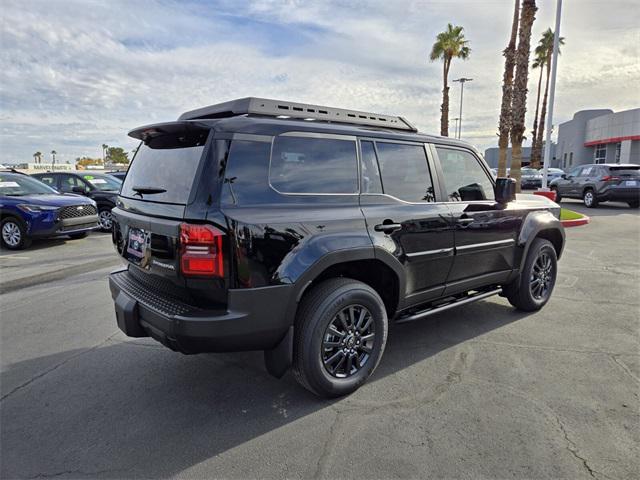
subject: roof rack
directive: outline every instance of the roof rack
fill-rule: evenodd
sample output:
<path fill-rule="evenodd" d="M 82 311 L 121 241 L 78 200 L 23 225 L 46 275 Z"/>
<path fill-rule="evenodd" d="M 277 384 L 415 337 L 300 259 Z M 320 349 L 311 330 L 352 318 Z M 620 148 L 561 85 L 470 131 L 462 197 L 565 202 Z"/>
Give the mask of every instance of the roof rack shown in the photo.
<path fill-rule="evenodd" d="M 402 117 L 377 114 L 373 113 L 307 104 L 251 97 L 247 97 L 201 108 L 183 113 L 178 120 L 191 120 L 224 118 L 248 114 L 252 114 L 286 118 L 297 118 L 311 120 L 320 120 L 335 123 L 340 123 L 371 126 L 417 132 L 416 128 L 408 121 Z"/>

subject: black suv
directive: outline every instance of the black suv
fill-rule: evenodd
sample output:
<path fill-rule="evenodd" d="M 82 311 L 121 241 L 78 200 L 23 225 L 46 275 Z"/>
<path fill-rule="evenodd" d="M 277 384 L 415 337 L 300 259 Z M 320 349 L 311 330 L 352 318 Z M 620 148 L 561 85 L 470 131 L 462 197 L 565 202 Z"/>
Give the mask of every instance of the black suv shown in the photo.
<path fill-rule="evenodd" d="M 564 197 L 582 199 L 587 208 L 596 208 L 600 202 L 611 201 L 626 202 L 632 208 L 640 208 L 640 165 L 634 164 L 590 164 L 576 167 L 567 174 L 553 180 L 550 184 L 550 188 L 556 192 L 558 202 Z"/>
<path fill-rule="evenodd" d="M 247 98 L 184 113 L 177 121 L 140 127 L 128 134 L 142 141 L 127 175 L 114 212 L 113 242 L 129 266 L 109 275 L 118 325 L 129 337 L 152 337 L 173 350 L 189 353 L 264 349 L 267 371 L 280 378 L 291 365 L 298 382 L 316 394 L 330 397 L 351 393 L 365 382 L 381 359 L 386 344 L 388 321 L 407 322 L 496 294 L 504 295 L 516 307 L 527 312 L 539 309 L 550 299 L 565 238 L 556 204 L 542 197 L 526 196 L 516 201 L 514 180 L 494 178 L 476 150 L 462 141 L 420 134 L 403 118 L 281 101 Z"/>
<path fill-rule="evenodd" d="M 118 193 L 122 184 L 120 180 L 108 174 L 90 171 L 70 171 L 52 172 L 32 174 L 33 177 L 63 193 L 75 193 L 84 195 L 95 201 L 97 205 L 100 228 L 104 231 L 111 231 L 112 225 L 112 218 L 111 211 L 115 204 Z"/>

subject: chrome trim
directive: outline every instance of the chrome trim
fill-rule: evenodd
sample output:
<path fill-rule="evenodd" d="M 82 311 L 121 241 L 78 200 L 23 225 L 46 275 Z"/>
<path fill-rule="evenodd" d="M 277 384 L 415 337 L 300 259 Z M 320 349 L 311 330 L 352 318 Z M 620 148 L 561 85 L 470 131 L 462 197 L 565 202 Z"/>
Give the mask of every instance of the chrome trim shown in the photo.
<path fill-rule="evenodd" d="M 474 294 L 451 302 L 446 304 L 428 309 L 406 317 L 401 317 L 395 321 L 398 323 L 403 323 L 416 320 L 421 319 L 430 315 L 448 310 L 457 306 L 468 304 L 480 300 L 502 293 L 502 287 Z"/>
<path fill-rule="evenodd" d="M 514 239 L 507 239 L 505 240 L 501 240 L 481 243 L 477 243 L 473 244 L 460 246 L 460 247 L 456 246 L 456 251 L 464 251 L 478 248 L 495 247 L 504 245 L 504 246 L 516 243 Z"/>
<path fill-rule="evenodd" d="M 422 251 L 417 252 L 405 253 L 406 256 L 410 258 L 417 258 L 434 255 L 441 254 L 449 253 L 453 253 L 454 249 L 453 246 L 449 248 L 445 248 L 432 250 Z"/>
<path fill-rule="evenodd" d="M 245 141 L 250 141 L 268 143 L 272 143 L 273 136 L 241 133 L 234 133 L 232 136 L 232 140 Z"/>

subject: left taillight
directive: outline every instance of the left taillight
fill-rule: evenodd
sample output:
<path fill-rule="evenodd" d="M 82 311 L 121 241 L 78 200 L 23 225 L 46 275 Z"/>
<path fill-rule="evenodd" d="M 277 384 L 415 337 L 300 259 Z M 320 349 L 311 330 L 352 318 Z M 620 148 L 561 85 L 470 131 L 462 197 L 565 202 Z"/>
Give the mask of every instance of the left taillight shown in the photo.
<path fill-rule="evenodd" d="M 205 276 L 222 277 L 224 276 L 222 240 L 224 233 L 210 225 L 200 225 L 183 223 L 180 227 L 180 261 L 182 274 L 186 276 Z"/>

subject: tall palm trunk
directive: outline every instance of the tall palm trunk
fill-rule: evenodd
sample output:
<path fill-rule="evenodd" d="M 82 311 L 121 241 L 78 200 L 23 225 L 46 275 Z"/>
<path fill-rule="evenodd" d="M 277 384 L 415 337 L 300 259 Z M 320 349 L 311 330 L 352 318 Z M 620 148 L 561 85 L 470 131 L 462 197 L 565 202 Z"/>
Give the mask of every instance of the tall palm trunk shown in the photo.
<path fill-rule="evenodd" d="M 537 154 L 537 141 L 538 119 L 540 102 L 542 79 L 543 75 L 544 65 L 540 65 L 540 72 L 537 90 L 536 107 L 533 125 L 532 137 L 530 168 L 539 168 L 539 164 L 540 158 Z"/>
<path fill-rule="evenodd" d="M 547 71 L 545 89 L 544 95 L 542 103 L 542 108 L 541 115 L 539 119 L 539 124 L 537 134 L 538 136 L 536 142 L 536 154 L 538 159 L 542 159 L 542 151 L 544 134 L 545 126 L 545 120 L 547 108 L 548 98 L 548 93 L 550 81 L 550 59 L 546 65 Z"/>
<path fill-rule="evenodd" d="M 448 129 L 449 99 L 449 95 L 448 76 L 450 64 L 450 59 L 445 59 L 443 63 L 443 98 L 441 108 L 441 135 L 447 137 L 448 137 Z"/>
<path fill-rule="evenodd" d="M 515 0 L 515 4 L 513 20 L 510 41 L 503 53 L 505 57 L 505 68 L 503 76 L 502 98 L 499 125 L 499 143 L 498 177 L 506 177 L 507 153 L 511 123 L 511 107 L 513 92 L 513 79 L 515 63 L 516 40 L 518 31 L 519 0 Z"/>
<path fill-rule="evenodd" d="M 520 20 L 518 40 L 518 47 L 516 53 L 516 72 L 514 82 L 514 89 L 512 105 L 513 124 L 511 130 L 512 158 L 510 176 L 516 180 L 516 191 L 520 191 L 521 170 L 522 156 L 522 143 L 525 130 L 525 122 L 530 46 L 531 31 L 537 9 L 535 0 L 524 0 Z"/>

